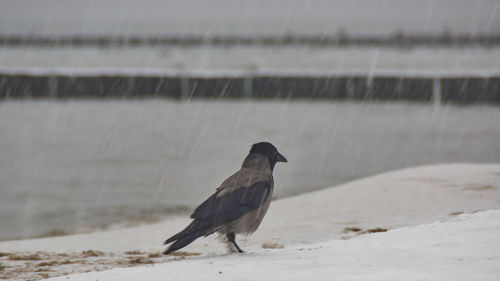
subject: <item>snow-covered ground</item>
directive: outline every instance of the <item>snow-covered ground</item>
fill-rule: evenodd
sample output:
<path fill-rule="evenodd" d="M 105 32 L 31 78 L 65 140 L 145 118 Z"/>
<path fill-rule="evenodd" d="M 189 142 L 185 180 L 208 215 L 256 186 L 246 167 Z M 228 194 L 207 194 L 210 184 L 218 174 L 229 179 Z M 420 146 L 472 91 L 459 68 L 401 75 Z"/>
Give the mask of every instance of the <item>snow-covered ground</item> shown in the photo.
<path fill-rule="evenodd" d="M 311 193 L 274 201 L 259 231 L 247 238 L 237 237 L 246 254 L 228 254 L 225 245 L 215 237 L 201 238 L 185 248 L 184 256 L 158 257 L 163 239 L 176 232 L 189 222 L 188 216 L 176 216 L 154 224 L 87 234 L 41 239 L 0 242 L 2 277 L 11 278 L 37 279 L 65 274 L 140 265 L 135 268 L 114 269 L 98 273 L 64 276 L 62 280 L 195 280 L 201 277 L 210 279 L 218 276 L 226 280 L 261 280 L 266 277 L 281 280 L 338 278 L 344 280 L 497 280 L 500 273 L 500 211 L 486 211 L 500 208 L 500 164 L 447 164 L 449 165 L 426 166 L 391 172 Z"/>
<path fill-rule="evenodd" d="M 462 216 L 443 223 L 438 222 L 419 226 L 401 228 L 384 233 L 367 235 L 348 240 L 332 240 L 321 243 L 295 245 L 289 248 L 256 250 L 246 254 L 239 254 L 191 258 L 147 267 L 119 268 L 107 271 L 65 276 L 49 280 L 115 280 L 119 281 L 128 280 L 364 280 L 368 281 L 381 280 L 408 280 L 473 281 L 496 281 L 500 276 L 500 211 L 496 210 Z"/>

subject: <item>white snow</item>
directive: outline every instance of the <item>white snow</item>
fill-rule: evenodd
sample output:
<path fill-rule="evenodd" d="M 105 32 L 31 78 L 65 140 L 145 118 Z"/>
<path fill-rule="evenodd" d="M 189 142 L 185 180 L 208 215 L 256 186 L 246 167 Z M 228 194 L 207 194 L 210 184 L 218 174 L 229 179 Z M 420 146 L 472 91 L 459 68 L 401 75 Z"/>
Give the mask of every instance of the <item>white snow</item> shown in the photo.
<path fill-rule="evenodd" d="M 79 274 L 51 279 L 50 280 L 214 280 L 375 280 L 454 280 L 480 281 L 497 280 L 500 276 L 500 211 L 496 210 L 469 215 L 463 215 L 444 223 L 439 222 L 412 227 L 401 228 L 384 233 L 368 235 L 346 240 L 331 240 L 327 242 L 293 246 L 288 248 L 267 250 L 253 249 L 247 254 L 216 255 L 195 258 L 151 266 L 130 268 L 120 268 L 107 271 Z"/>
<path fill-rule="evenodd" d="M 190 252 L 200 252 L 201 256 L 149 266 L 145 266 L 66 276 L 53 280 L 77 280 L 191 280 L 220 278 L 224 280 L 301 280 L 305 279 L 374 280 L 497 280 L 500 273 L 500 211 L 486 211 L 500 208 L 500 164 L 447 164 L 412 168 L 383 174 L 352 182 L 347 184 L 273 202 L 270 209 L 259 230 L 248 238 L 236 237 L 247 254 L 228 254 L 225 245 L 215 237 L 201 238 L 182 250 Z M 63 253 L 73 253 L 88 249 L 99 250 L 120 256 L 123 252 L 136 249 L 143 251 L 159 251 L 163 240 L 181 229 L 190 221 L 186 216 L 169 218 L 159 223 L 80 235 L 40 239 L 0 242 L 0 252 L 12 252 L 27 253 L 40 251 Z M 363 230 L 385 228 L 390 232 L 358 235 L 345 229 L 350 227 L 356 227 Z M 283 245 L 284 249 L 262 249 L 263 243 Z M 49 273 L 56 274 L 59 267 L 54 267 Z M 71 272 L 82 272 L 77 267 Z M 456 217 L 461 213 L 469 214 Z"/>

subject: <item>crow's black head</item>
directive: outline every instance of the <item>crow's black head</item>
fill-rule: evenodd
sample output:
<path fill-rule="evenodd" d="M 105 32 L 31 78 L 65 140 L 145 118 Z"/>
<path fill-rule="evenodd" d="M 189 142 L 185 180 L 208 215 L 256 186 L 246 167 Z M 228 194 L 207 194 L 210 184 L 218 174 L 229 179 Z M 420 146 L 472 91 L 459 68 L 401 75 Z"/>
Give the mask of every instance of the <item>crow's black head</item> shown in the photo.
<path fill-rule="evenodd" d="M 272 170 L 273 169 L 276 162 L 287 162 L 287 160 L 284 156 L 279 153 L 275 146 L 268 142 L 260 142 L 252 145 L 251 149 L 249 153 L 252 154 L 258 154 L 266 156 L 269 160 L 271 165 Z"/>

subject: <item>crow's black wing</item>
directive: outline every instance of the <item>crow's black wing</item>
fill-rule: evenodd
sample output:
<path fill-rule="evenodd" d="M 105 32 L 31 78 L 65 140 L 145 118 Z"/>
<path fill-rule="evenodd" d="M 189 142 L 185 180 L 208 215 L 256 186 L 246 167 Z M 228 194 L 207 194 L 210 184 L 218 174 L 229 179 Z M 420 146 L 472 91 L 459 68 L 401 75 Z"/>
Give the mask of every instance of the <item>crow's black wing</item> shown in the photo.
<path fill-rule="evenodd" d="M 218 196 L 223 191 L 220 190 L 203 202 L 194 212 L 191 216 L 194 220 L 193 222 L 180 232 L 166 240 L 164 244 L 175 242 L 163 253 L 167 254 L 177 250 L 187 245 L 199 237 L 205 235 L 210 234 L 213 228 L 232 221 L 261 206 L 271 194 L 271 181 L 262 181 L 254 184 L 249 187 L 243 188 Z"/>
<path fill-rule="evenodd" d="M 198 207 L 196 209 L 191 216 L 193 219 L 202 221 L 213 226 L 218 226 L 230 222 L 261 206 L 270 195 L 271 189 L 271 181 L 262 181 L 254 184 L 249 187 L 243 188 L 218 196 L 221 191 L 217 192 L 206 200 Z"/>

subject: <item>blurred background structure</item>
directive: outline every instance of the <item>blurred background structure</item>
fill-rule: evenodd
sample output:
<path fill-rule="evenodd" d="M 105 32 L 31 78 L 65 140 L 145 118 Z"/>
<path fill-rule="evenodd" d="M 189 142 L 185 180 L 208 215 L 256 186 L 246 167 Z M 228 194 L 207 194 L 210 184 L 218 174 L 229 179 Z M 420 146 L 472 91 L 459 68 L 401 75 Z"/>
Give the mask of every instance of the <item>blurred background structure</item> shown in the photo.
<path fill-rule="evenodd" d="M 243 1 L 158 1 L 5 0 L 0 3 L 0 219 L 0 240 L 88 231 L 118 222 L 133 223 L 161 219 L 167 214 L 186 211 L 208 195 L 230 174 L 237 170 L 252 143 L 264 140 L 273 142 L 290 161 L 276 169 L 276 197 L 289 196 L 383 172 L 415 165 L 451 162 L 500 162 L 500 109 L 500 2 L 493 0 L 371 0 L 297 1 L 293 0 Z"/>
<path fill-rule="evenodd" d="M 152 97 L 189 98 L 194 97 L 344 99 L 411 99 L 436 102 L 441 100 L 464 103 L 485 102 L 499 102 L 500 83 L 498 69 L 500 56 L 496 47 L 500 44 L 500 13 L 497 1 L 458 1 L 444 0 L 410 1 L 381 0 L 371 1 L 282 1 L 169 1 L 147 0 L 138 4 L 134 1 L 69 1 L 51 0 L 41 1 L 3 1 L 0 13 L 0 83 L 1 97 L 52 97 L 56 98 L 87 97 Z"/>
<path fill-rule="evenodd" d="M 118 1 L 114 0 L 92 1 L 62 0 L 21 0 L 19 1 L 3 1 L 0 21 L 1 35 L 22 38 L 29 37 L 40 38 L 90 38 L 101 37 L 107 39 L 154 38 L 204 38 L 209 41 L 215 38 L 277 38 L 281 37 L 300 38 L 332 38 L 340 35 L 381 39 L 393 36 L 453 36 L 476 37 L 498 35 L 499 21 L 498 1 L 490 0 L 469 1 L 465 0 L 425 0 L 421 1 L 401 0 L 336 0 L 332 1 L 320 0 L 308 1 L 290 0 L 248 1 L 213 0 L 209 2 L 194 0 L 172 0 L 168 1 L 146 0 L 139 5 L 133 0 Z"/>

